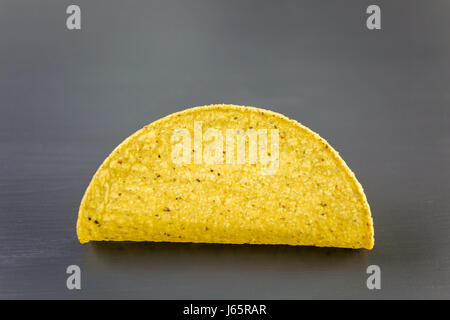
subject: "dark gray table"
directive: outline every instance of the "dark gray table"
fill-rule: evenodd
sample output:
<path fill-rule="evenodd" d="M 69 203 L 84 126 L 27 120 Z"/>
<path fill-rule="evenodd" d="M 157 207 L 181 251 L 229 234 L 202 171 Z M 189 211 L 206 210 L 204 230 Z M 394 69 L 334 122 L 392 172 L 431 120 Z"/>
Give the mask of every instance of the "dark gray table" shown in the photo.
<path fill-rule="evenodd" d="M 382 8 L 382 31 L 369 31 L 365 25 L 365 10 L 372 1 L 166 1 L 75 1 L 82 8 L 82 31 L 66 30 L 66 8 L 72 1 L 48 1 L 0 0 L 0 298 L 253 298 L 286 299 L 311 298 L 450 298 L 450 1 L 375 1 Z M 79 245 L 75 233 L 78 206 L 83 193 L 96 168 L 114 147 L 137 129 L 163 116 L 186 107 L 222 102 L 265 107 L 296 119 L 322 135 L 340 152 L 365 188 L 373 213 L 377 243 L 373 251 L 279 246 L 253 246 L 135 243 L 103 243 Z M 82 269 L 82 290 L 70 292 L 66 287 L 66 268 L 74 263 Z M 382 272 L 382 290 L 369 291 L 366 286 L 366 267 L 379 264 Z"/>

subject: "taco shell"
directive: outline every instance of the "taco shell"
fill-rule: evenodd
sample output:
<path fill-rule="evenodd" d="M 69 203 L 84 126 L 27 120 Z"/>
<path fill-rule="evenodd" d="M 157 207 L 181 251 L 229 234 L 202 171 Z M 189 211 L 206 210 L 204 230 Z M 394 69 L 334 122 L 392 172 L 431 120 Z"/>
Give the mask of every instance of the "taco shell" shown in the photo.
<path fill-rule="evenodd" d="M 259 108 L 228 105 L 212 105 L 189 109 L 167 116 L 144 127 L 122 142 L 106 159 L 95 174 L 85 193 L 80 206 L 76 232 L 81 243 L 92 241 L 143 241 L 244 244 L 277 244 L 372 249 L 374 242 L 373 225 L 369 206 L 362 188 L 352 172 L 334 149 L 317 134 L 295 121 L 280 114 Z M 239 151 L 228 145 L 227 130 L 247 132 L 243 157 L 239 162 Z M 207 155 L 212 144 L 216 147 L 212 160 Z M 256 134 L 258 143 L 251 145 L 250 133 Z M 186 144 L 180 145 L 181 139 L 190 139 Z M 274 142 L 278 143 L 277 151 L 272 148 Z M 256 156 L 249 152 L 258 148 Z"/>

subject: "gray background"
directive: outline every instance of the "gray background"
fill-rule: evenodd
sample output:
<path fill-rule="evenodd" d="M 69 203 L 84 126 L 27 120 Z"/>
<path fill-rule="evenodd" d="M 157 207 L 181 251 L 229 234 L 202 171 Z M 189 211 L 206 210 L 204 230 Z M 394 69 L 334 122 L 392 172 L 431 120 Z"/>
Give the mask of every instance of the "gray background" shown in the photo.
<path fill-rule="evenodd" d="M 48 1 L 0 0 L 0 298 L 251 298 L 260 299 L 340 298 L 450 298 L 450 2 L 446 1 L 214 1 L 74 1 L 82 8 L 82 31 L 68 31 L 65 26 L 67 1 Z M 322 135 L 339 151 L 364 186 L 374 216 L 376 243 L 374 251 L 278 246 L 247 246 L 195 244 L 115 243 L 78 244 L 75 232 L 78 206 L 84 191 L 97 167 L 116 145 L 139 128 L 163 116 L 186 107 L 214 103 L 228 103 L 265 107 L 294 118 Z M 374 2 L 382 7 L 382 31 L 370 31 L 365 28 L 366 7 Z M 382 272 L 382 291 L 369 291 L 366 287 L 366 267 L 372 264 L 380 265 Z M 66 267 L 73 263 L 82 268 L 82 291 L 66 290 Z"/>

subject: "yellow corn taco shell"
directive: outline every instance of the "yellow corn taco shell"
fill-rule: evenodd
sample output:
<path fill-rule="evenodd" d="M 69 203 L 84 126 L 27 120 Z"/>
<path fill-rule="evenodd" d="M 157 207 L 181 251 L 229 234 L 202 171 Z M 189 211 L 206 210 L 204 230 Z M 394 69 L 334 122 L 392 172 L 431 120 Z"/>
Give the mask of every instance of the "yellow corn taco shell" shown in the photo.
<path fill-rule="evenodd" d="M 371 249 L 374 244 L 373 224 L 368 203 L 362 188 L 352 172 L 334 149 L 317 134 L 295 121 L 280 114 L 258 108 L 229 105 L 212 105 L 184 110 L 156 121 L 136 132 L 119 145 L 98 169 L 84 195 L 79 211 L 77 233 L 81 243 L 92 241 L 138 241 L 249 244 L 278 244 Z M 239 161 L 239 137 L 244 150 Z"/>

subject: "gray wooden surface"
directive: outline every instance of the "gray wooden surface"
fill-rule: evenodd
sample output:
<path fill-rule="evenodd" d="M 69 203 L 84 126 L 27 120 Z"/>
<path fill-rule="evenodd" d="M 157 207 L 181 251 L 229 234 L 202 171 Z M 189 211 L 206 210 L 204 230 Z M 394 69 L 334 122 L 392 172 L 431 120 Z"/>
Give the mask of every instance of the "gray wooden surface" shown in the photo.
<path fill-rule="evenodd" d="M 450 298 L 450 1 L 376 1 L 382 7 L 382 31 L 368 31 L 365 27 L 367 1 L 131 1 L 76 1 L 82 7 L 82 30 L 72 32 L 65 29 L 67 1 L 48 1 L 0 0 L 0 298 L 260 298 L 277 299 L 322 298 Z M 286 114 L 321 134 L 339 151 L 364 186 L 374 216 L 376 243 L 374 251 L 275 246 L 252 246 L 134 243 L 103 243 L 80 245 L 76 239 L 75 228 L 78 206 L 86 186 L 99 164 L 118 143 L 142 126 L 170 113 L 187 107 L 221 102 L 264 107 Z M 80 265 L 82 272 L 82 290 L 73 292 L 66 289 L 66 267 L 73 264 Z M 382 290 L 370 292 L 366 286 L 366 267 L 379 264 L 382 272 Z"/>

